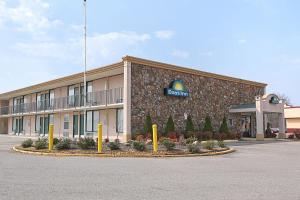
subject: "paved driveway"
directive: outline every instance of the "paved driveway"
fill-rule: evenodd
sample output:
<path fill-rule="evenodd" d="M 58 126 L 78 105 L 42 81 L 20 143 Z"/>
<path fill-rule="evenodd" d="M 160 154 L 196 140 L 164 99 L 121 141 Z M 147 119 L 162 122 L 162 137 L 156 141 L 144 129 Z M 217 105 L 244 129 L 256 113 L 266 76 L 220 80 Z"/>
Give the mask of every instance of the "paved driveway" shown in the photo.
<path fill-rule="evenodd" d="M 25 155 L 12 152 L 8 149 L 22 139 L 5 136 L 0 136 L 0 199 L 9 200 L 24 199 L 28 200 L 53 199 L 57 200 L 76 199 L 84 200 L 101 199 L 109 200 L 120 199 L 138 199 L 165 200 L 169 199 L 180 200 L 184 199 L 189 200 L 197 199 L 211 200 L 215 199 L 242 200 L 258 200 L 262 199 L 269 200 L 300 200 L 300 142 L 279 142 L 255 144 L 247 142 L 236 145 L 237 153 L 214 157 L 153 159 L 135 158 L 102 158 L 72 157 L 62 158 Z"/>

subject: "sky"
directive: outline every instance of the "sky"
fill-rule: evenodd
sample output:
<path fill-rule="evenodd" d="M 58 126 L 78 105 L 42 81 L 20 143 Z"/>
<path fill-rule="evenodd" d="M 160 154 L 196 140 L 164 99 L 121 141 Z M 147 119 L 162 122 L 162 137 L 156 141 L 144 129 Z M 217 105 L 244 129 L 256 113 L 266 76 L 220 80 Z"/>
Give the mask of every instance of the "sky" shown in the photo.
<path fill-rule="evenodd" d="M 289 97 L 293 105 L 300 105 L 300 94 L 297 88 L 299 80 L 300 68 L 300 1 L 295 0 L 149 0 L 87 0 L 87 29 L 88 33 L 87 54 L 87 64 L 89 69 L 121 61 L 122 56 L 128 55 L 155 60 L 215 73 L 261 82 L 268 84 L 267 92 L 284 94 Z M 83 0 L 0 0 L 0 93 L 24 87 L 67 75 L 83 71 Z"/>

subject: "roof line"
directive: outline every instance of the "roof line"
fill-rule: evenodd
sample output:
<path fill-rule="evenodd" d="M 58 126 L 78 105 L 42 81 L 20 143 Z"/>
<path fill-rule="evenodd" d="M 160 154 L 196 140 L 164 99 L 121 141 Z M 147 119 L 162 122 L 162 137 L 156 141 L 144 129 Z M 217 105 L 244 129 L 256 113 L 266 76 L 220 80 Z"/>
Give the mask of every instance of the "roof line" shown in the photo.
<path fill-rule="evenodd" d="M 126 61 L 139 64 L 147 65 L 153 67 L 171 70 L 185 73 L 197 75 L 222 80 L 230 81 L 238 83 L 242 83 L 255 86 L 266 87 L 267 85 L 268 84 L 247 80 L 233 77 L 212 73 L 198 70 L 185 67 L 183 67 L 171 64 L 145 59 L 140 58 L 126 55 L 127 56 L 123 57 L 123 61 Z"/>
<path fill-rule="evenodd" d="M 0 97 L 10 95 L 14 93 L 17 93 L 25 91 L 37 90 L 37 89 L 42 87 L 47 86 L 60 82 L 65 82 L 71 80 L 77 79 L 83 77 L 84 72 L 79 72 L 81 73 L 78 73 L 62 77 L 48 81 L 33 85 L 19 89 L 7 92 L 0 94 Z M 118 68 L 123 66 L 123 62 L 118 62 L 113 64 L 102 66 L 104 67 L 100 67 L 93 69 L 87 71 L 86 74 L 88 76 L 98 73 L 105 72 L 112 69 Z"/>

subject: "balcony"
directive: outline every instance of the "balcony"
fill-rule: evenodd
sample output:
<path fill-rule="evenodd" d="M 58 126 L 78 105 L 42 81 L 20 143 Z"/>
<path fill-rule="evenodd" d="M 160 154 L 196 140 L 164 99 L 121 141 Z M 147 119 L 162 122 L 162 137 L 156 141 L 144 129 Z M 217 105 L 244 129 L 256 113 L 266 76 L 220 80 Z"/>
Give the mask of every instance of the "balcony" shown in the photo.
<path fill-rule="evenodd" d="M 115 88 L 113 89 L 105 90 L 91 93 L 87 93 L 86 100 L 86 104 L 84 107 L 84 95 L 79 95 L 64 97 L 41 101 L 29 103 L 19 104 L 14 106 L 0 107 L 0 116 L 10 115 L 14 115 L 32 113 L 36 113 L 46 111 L 56 111 L 72 109 L 79 109 L 97 107 L 104 107 L 113 105 L 122 104 L 123 102 L 123 88 Z"/>

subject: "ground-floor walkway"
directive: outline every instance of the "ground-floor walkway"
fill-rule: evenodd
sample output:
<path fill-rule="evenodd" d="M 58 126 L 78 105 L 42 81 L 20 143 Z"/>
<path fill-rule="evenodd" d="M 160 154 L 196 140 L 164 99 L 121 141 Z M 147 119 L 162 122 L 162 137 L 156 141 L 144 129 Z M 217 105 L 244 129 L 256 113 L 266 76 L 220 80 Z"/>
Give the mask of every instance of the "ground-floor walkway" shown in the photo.
<path fill-rule="evenodd" d="M 25 155 L 9 151 L 12 146 L 23 140 L 23 138 L 0 135 L 0 199 L 10 200 L 21 199 L 35 200 L 46 199 L 64 200 L 71 199 L 89 200 L 96 199 L 129 199 L 133 200 L 138 199 L 177 200 L 188 199 L 192 200 L 199 199 L 258 200 L 265 199 L 280 200 L 284 199 L 293 200 L 300 200 L 300 142 L 240 142 L 232 144 L 238 151 L 232 154 L 214 157 L 210 157 L 154 159 L 144 158 L 105 158 L 73 157 L 48 157 Z"/>

